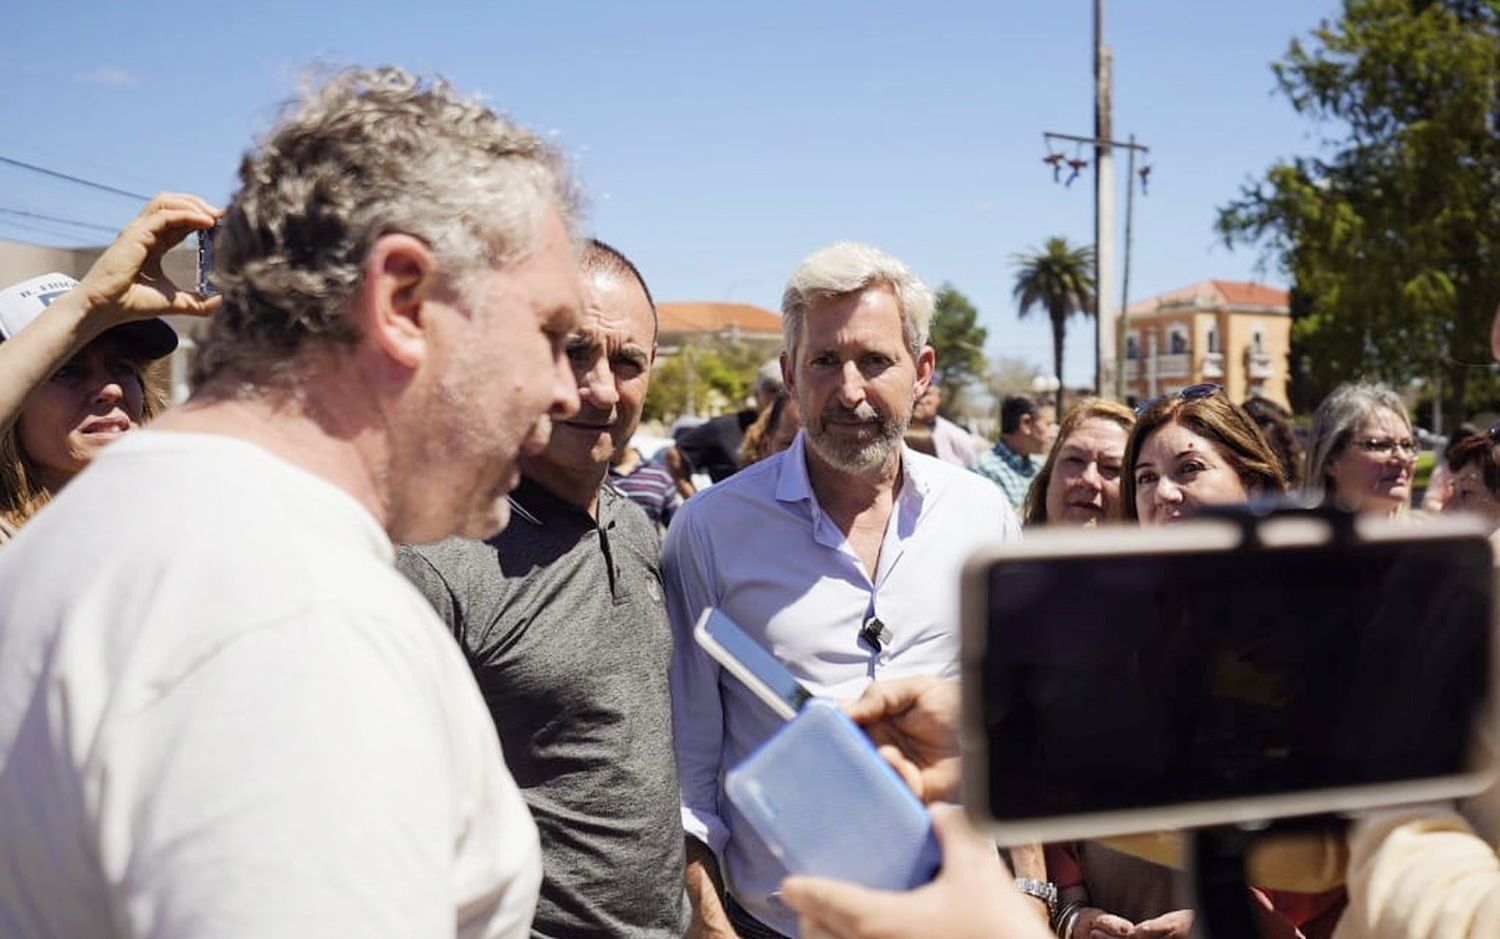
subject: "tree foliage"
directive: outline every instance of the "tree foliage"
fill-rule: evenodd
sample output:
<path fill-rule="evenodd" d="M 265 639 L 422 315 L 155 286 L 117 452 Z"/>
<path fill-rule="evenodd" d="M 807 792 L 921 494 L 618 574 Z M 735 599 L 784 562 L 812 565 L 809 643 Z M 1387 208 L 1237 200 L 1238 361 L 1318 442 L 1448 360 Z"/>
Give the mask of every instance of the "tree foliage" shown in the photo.
<path fill-rule="evenodd" d="M 1024 318 L 1034 307 L 1045 311 L 1049 317 L 1053 334 L 1054 374 L 1059 380 L 1055 407 L 1061 413 L 1063 393 L 1061 385 L 1067 319 L 1077 312 L 1092 316 L 1094 308 L 1093 249 L 1087 246 L 1073 247 L 1062 236 L 1047 239 L 1041 250 L 1032 249 L 1013 256 L 1013 262 L 1018 267 L 1013 295 L 1018 304 L 1019 315 Z"/>
<path fill-rule="evenodd" d="M 653 367 L 650 385 L 643 411 L 643 419 L 669 422 L 682 415 L 689 414 L 708 416 L 739 408 L 752 391 L 757 372 L 766 359 L 765 351 L 743 342 L 710 337 L 686 341 L 674 353 L 660 357 Z"/>
<path fill-rule="evenodd" d="M 984 377 L 986 363 L 983 347 L 987 337 L 987 329 L 977 324 L 978 310 L 968 298 L 950 284 L 946 283 L 936 292 L 934 314 L 931 322 L 929 343 L 936 351 L 938 379 L 946 392 L 944 412 L 955 406 L 966 386 Z"/>
<path fill-rule="evenodd" d="M 1308 42 L 1294 39 L 1284 59 L 1272 65 L 1280 90 L 1298 113 L 1317 123 L 1324 133 L 1320 153 L 1277 163 L 1219 212 L 1218 230 L 1228 244 L 1256 244 L 1293 281 L 1293 399 L 1300 410 L 1313 406 L 1338 382 L 1366 376 L 1402 384 L 1416 377 L 1438 377 L 1450 406 L 1470 407 L 1495 389 L 1488 372 L 1464 363 L 1488 363 L 1487 326 L 1500 298 L 1500 54 L 1500 3 L 1495 0 L 1345 0 L 1341 17 L 1314 30 Z"/>

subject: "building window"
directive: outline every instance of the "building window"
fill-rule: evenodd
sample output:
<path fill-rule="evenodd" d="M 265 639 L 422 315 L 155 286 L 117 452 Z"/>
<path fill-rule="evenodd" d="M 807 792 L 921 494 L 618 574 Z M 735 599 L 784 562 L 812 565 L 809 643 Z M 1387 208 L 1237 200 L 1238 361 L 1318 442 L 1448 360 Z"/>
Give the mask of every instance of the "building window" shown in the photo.
<path fill-rule="evenodd" d="M 1259 355 L 1265 353 L 1265 337 L 1264 328 L 1257 326 L 1252 329 L 1251 338 L 1251 349 L 1253 353 Z"/>
<path fill-rule="evenodd" d="M 1135 334 L 1131 334 L 1127 337 L 1126 344 L 1126 355 L 1128 360 L 1136 360 L 1140 358 L 1139 338 Z"/>
<path fill-rule="evenodd" d="M 1216 326 L 1210 326 L 1207 331 L 1206 338 L 1207 352 L 1210 354 L 1216 354 L 1220 352 L 1219 334 Z"/>
<path fill-rule="evenodd" d="M 1189 344 L 1186 329 L 1181 326 L 1172 326 L 1169 331 L 1169 354 L 1174 355 L 1186 354 L 1189 350 Z"/>

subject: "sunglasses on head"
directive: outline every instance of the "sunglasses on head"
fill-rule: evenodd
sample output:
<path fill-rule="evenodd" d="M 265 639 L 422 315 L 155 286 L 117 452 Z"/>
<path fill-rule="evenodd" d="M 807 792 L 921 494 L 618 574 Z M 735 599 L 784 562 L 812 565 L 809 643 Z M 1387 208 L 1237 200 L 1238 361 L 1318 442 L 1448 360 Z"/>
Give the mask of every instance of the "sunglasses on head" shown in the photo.
<path fill-rule="evenodd" d="M 1216 383 L 1199 383 L 1182 388 L 1175 392 L 1155 397 L 1136 406 L 1135 413 L 1138 418 L 1164 401 L 1172 400 L 1191 401 L 1203 399 L 1222 392 L 1224 387 Z"/>

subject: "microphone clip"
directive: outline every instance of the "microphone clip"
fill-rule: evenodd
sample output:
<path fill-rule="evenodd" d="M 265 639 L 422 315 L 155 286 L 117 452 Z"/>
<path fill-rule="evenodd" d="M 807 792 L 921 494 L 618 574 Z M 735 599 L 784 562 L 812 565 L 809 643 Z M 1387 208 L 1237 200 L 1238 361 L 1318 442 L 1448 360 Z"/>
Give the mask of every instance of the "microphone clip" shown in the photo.
<path fill-rule="evenodd" d="M 863 624 L 858 632 L 859 637 L 874 649 L 877 653 L 881 651 L 884 645 L 890 643 L 893 639 L 893 632 L 877 617 L 871 616 Z"/>

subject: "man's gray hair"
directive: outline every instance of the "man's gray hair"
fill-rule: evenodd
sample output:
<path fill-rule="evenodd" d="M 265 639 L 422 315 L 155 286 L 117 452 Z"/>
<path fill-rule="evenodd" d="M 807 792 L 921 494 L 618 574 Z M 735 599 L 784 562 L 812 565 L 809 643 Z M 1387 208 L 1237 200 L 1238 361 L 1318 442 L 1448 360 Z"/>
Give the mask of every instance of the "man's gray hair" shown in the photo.
<path fill-rule="evenodd" d="M 803 317 L 811 303 L 830 297 L 842 296 L 879 286 L 889 287 L 895 295 L 901 310 L 904 340 L 914 360 L 927 343 L 934 302 L 933 293 L 903 262 L 873 246 L 851 242 L 837 242 L 816 251 L 805 259 L 791 277 L 782 299 L 783 335 L 788 356 L 794 363 Z"/>
<path fill-rule="evenodd" d="M 226 373 L 251 384 L 277 384 L 297 373 L 296 354 L 309 344 L 352 345 L 360 334 L 344 310 L 359 286 L 369 250 L 380 236 L 400 232 L 422 239 L 437 256 L 441 287 L 466 300 L 478 275 L 525 256 L 541 244 L 542 221 L 551 207 L 573 228 L 579 201 L 561 156 L 542 139 L 475 100 L 459 95 L 442 79 L 424 80 L 398 68 L 350 69 L 303 93 L 240 167 L 241 185 L 216 232 L 213 280 L 225 300 L 200 344 L 194 379 L 204 381 Z"/>
<path fill-rule="evenodd" d="M 1327 473 L 1327 467 L 1345 452 L 1362 424 L 1379 409 L 1386 409 L 1399 416 L 1409 429 L 1411 425 L 1404 402 L 1391 388 L 1380 384 L 1359 382 L 1340 385 L 1327 396 L 1315 412 L 1308 442 L 1304 488 L 1307 495 L 1321 499 L 1333 494 L 1333 484 Z"/>

